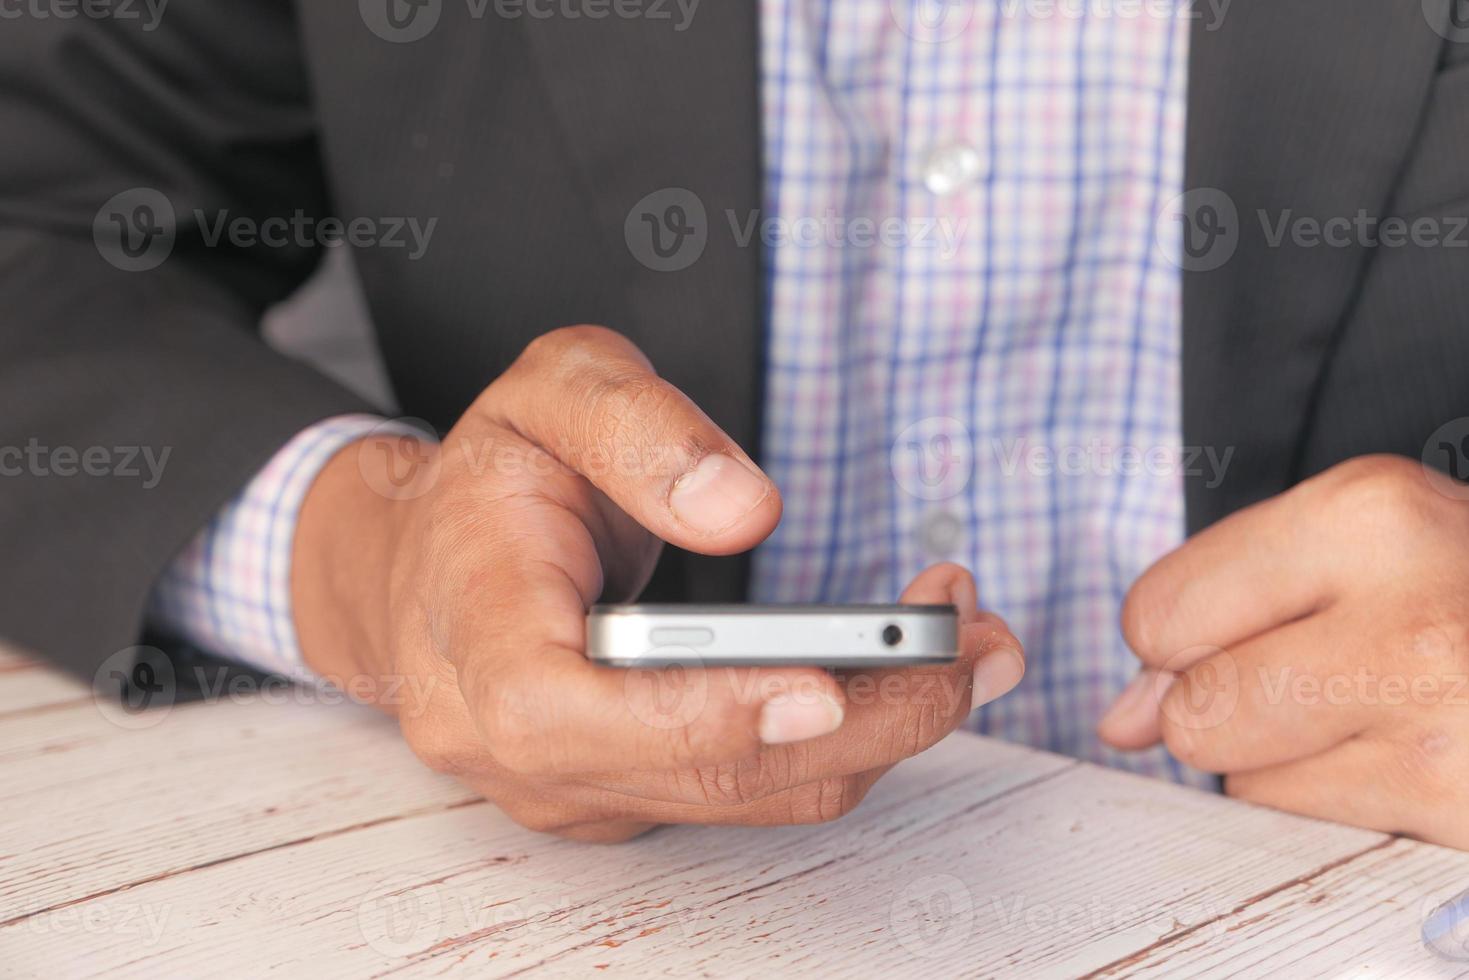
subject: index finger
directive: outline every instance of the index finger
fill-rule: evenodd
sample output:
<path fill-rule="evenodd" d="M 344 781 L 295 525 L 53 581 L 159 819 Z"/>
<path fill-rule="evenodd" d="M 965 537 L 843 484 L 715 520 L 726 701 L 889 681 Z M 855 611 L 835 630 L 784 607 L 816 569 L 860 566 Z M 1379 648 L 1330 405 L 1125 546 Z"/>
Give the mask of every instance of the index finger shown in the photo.
<path fill-rule="evenodd" d="M 827 672 L 814 668 L 700 669 L 693 660 L 687 667 L 658 670 L 626 670 L 596 665 L 585 658 L 585 607 L 592 600 L 556 564 L 530 556 L 497 564 L 496 573 L 504 582 L 478 602 L 461 604 L 454 623 L 442 626 L 444 651 L 455 667 L 459 686 L 488 750 L 502 766 L 524 776 L 551 777 L 598 770 L 659 770 L 722 764 L 753 756 L 764 746 L 821 736 L 843 724 L 844 699 L 840 688 Z"/>
<path fill-rule="evenodd" d="M 960 655 L 952 663 L 868 671 L 843 671 L 838 675 L 846 697 L 846 717 L 841 728 L 830 734 L 794 744 L 771 747 L 719 774 L 683 770 L 656 774 L 597 773 L 585 781 L 639 798 L 690 804 L 738 806 L 751 804 L 820 780 L 882 770 L 931 747 L 961 724 L 973 705 L 1003 695 L 1019 681 L 1024 668 L 1019 642 L 998 617 L 977 611 L 972 577 L 959 566 L 945 564 L 930 568 L 916 578 L 901 598 L 906 603 L 953 603 L 961 609 Z"/>
<path fill-rule="evenodd" d="M 1146 667 L 1179 672 L 1219 650 L 1316 611 L 1329 601 L 1331 574 L 1336 552 L 1328 536 L 1314 533 L 1312 486 L 1308 483 L 1235 513 L 1200 532 L 1150 567 L 1131 587 L 1122 606 L 1122 628 L 1125 639 Z"/>

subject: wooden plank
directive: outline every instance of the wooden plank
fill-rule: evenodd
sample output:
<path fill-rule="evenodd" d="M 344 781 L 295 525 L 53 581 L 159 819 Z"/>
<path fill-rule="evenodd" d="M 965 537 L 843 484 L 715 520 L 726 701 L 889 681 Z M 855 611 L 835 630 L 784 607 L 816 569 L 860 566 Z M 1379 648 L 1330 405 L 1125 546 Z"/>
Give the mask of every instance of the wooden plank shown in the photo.
<path fill-rule="evenodd" d="M 18 666 L 33 666 L 37 659 L 16 648 L 0 641 L 0 672 Z"/>
<path fill-rule="evenodd" d="M 1384 847 L 1305 879 L 1290 882 L 1193 932 L 1177 936 L 1105 971 L 1106 975 L 1213 978 L 1270 974 L 1426 978 L 1469 976 L 1469 951 L 1459 950 L 1457 960 L 1444 958 L 1425 948 L 1420 939 L 1423 920 L 1437 906 L 1469 885 L 1469 854 L 1396 839 Z"/>
<path fill-rule="evenodd" d="M 525 834 L 486 804 L 430 813 L 260 853 L 98 897 L 76 906 L 76 921 L 98 923 L 84 948 L 46 913 L 0 928 L 0 958 L 36 970 L 64 955 L 79 976 L 220 975 L 245 962 L 255 974 L 311 970 L 314 976 L 431 975 L 462 969 L 470 975 L 507 976 L 526 970 L 622 976 L 755 975 L 777 970 L 830 974 L 1063 976 L 1103 967 L 1213 918 L 1283 882 L 1383 844 L 1384 836 L 1265 811 L 1159 782 L 1117 774 L 961 734 L 893 771 L 858 812 L 831 826 L 769 830 L 671 828 L 616 848 L 579 845 Z"/>
<path fill-rule="evenodd" d="M 9 663 L 0 661 L 0 718 L 11 715 L 47 710 L 63 705 L 74 705 L 91 702 L 91 692 L 88 686 L 72 676 L 46 666 L 25 660 L 17 660 Z"/>
<path fill-rule="evenodd" d="M 270 851 L 150 882 L 0 928 L 0 959 L 26 971 L 64 960 L 74 976 L 219 975 L 247 962 L 252 974 L 310 969 L 314 977 L 351 976 L 416 965 L 432 972 L 474 953 L 491 973 L 509 973 L 546 955 L 562 954 L 647 923 L 657 931 L 727 903 L 733 907 L 770 883 L 812 875 L 870 852 L 901 853 L 903 841 L 933 833 L 943 822 L 1021 785 L 1075 765 L 1068 760 L 962 736 L 894 770 L 855 814 L 833 826 L 777 829 L 667 829 L 618 848 L 575 844 L 525 832 L 485 804 L 417 816 Z M 417 900 L 427 917 L 403 919 L 402 903 Z M 82 945 L 75 935 L 87 921 L 96 924 Z"/>
<path fill-rule="evenodd" d="M 0 717 L 16 713 L 44 710 L 63 704 L 78 704 L 91 698 L 90 688 L 79 679 L 13 647 L 0 643 Z"/>
<path fill-rule="evenodd" d="M 464 803 L 475 798 L 467 789 L 422 767 L 399 737 L 394 720 L 363 706 L 264 701 L 181 704 L 164 715 L 121 720 L 150 727 L 120 728 L 114 712 L 101 710 L 88 695 L 84 704 L 0 719 L 0 771 L 7 787 L 4 825 L 0 837 L 0 921 L 82 899 L 89 895 L 238 855 L 409 813 Z"/>
<path fill-rule="evenodd" d="M 1074 976 L 1113 961 L 1275 884 L 1381 843 L 1381 835 L 1274 813 L 1156 781 L 1081 766 L 978 808 L 962 808 L 940 820 L 806 876 L 782 878 L 726 907 L 684 916 L 679 934 L 640 935 L 648 926 L 638 921 L 605 937 L 623 945 L 601 948 L 595 939 L 562 956 L 540 956 L 550 967 L 575 973 L 599 967 L 642 976 L 673 976 L 711 972 L 758 973 L 773 961 L 784 970 L 883 975 Z M 404 973 L 430 975 L 431 963 Z M 487 953 L 466 961 L 483 968 Z"/>

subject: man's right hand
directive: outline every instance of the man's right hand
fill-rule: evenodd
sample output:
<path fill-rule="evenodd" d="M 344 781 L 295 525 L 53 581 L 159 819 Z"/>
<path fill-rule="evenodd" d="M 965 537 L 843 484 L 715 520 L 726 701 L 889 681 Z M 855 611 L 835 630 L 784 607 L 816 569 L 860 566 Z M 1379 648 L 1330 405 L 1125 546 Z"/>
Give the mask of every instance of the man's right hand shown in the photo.
<path fill-rule="evenodd" d="M 664 541 L 713 556 L 750 550 L 774 529 L 782 507 L 776 487 L 736 445 L 620 335 L 599 327 L 572 327 L 543 335 L 473 403 L 440 445 L 421 444 L 422 462 L 401 489 L 386 483 L 384 443 L 369 439 L 337 454 L 317 477 L 303 505 L 293 546 L 292 603 L 307 666 L 325 677 L 412 678 L 421 698 L 382 707 L 396 713 L 408 744 L 430 768 L 452 774 L 527 827 L 585 840 L 620 841 L 660 823 L 776 825 L 830 820 L 852 809 L 887 768 L 948 735 L 976 705 L 1009 691 L 1024 673 L 1020 645 L 998 618 L 977 612 L 973 579 L 953 564 L 930 568 L 911 583 L 901 601 L 957 604 L 962 611 L 961 657 L 953 664 L 839 677 L 814 668 L 629 671 L 595 665 L 584 656 L 585 613 L 592 602 L 635 598 L 647 582 Z"/>

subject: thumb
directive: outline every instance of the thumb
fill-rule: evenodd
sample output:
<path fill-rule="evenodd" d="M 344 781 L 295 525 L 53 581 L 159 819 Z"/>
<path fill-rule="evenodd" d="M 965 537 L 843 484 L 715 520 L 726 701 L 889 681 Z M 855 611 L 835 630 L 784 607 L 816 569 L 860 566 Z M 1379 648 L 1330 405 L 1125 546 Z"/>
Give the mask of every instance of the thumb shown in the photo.
<path fill-rule="evenodd" d="M 678 388 L 658 377 L 644 355 L 626 338 L 602 327 L 581 326 L 552 331 L 533 342 L 510 369 L 481 395 L 475 409 L 513 428 L 603 491 L 616 505 L 659 538 L 686 549 L 707 554 L 730 554 L 750 549 L 768 536 L 780 519 L 781 503 L 777 489 L 757 465 Z"/>

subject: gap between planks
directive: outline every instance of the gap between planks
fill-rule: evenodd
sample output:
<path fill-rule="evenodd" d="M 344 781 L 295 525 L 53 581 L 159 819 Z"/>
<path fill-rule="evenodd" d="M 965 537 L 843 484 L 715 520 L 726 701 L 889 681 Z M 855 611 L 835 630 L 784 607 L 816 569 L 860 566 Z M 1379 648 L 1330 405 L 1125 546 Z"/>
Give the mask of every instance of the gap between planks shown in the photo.
<path fill-rule="evenodd" d="M 573 945 L 550 956 L 504 975 L 505 980 L 539 970 L 609 939 L 675 917 L 677 913 L 662 913 L 617 929 L 597 939 Z M 972 813 L 1084 767 L 1083 761 L 1072 759 L 1057 768 L 1004 788 L 956 812 L 954 816 Z M 858 849 L 844 852 L 814 866 L 800 869 L 724 897 L 710 904 L 712 908 L 737 898 L 759 893 L 860 856 L 865 851 Z M 478 941 L 479 937 L 471 935 L 432 951 L 432 955 L 412 957 L 388 970 L 373 975 L 372 980 L 378 980 L 441 958 Z M 967 773 L 929 788 L 930 794 L 971 778 L 974 773 Z M 899 827 L 888 833 L 903 829 Z"/>
<path fill-rule="evenodd" d="M 129 889 L 272 852 L 382 826 L 395 822 L 476 805 L 491 805 L 485 798 L 475 797 L 456 802 L 417 809 L 264 846 L 217 858 L 184 868 L 178 868 L 113 885 L 109 887 L 0 921 L 0 928 L 8 927 L 38 916 L 50 914 L 62 909 L 107 897 Z M 1068 764 L 1003 790 L 963 811 L 970 812 L 991 802 L 1000 800 L 1019 790 L 1037 785 L 1080 766 L 1079 760 L 1071 760 Z M 966 773 L 932 788 L 941 789 L 971 777 L 973 773 Z M 845 853 L 832 861 L 839 861 L 851 856 Z"/>
<path fill-rule="evenodd" d="M 36 916 L 50 914 L 62 909 L 103 898 L 140 886 L 184 875 L 259 855 L 377 827 L 397 821 L 487 803 L 483 798 L 477 797 L 453 803 L 426 807 L 330 830 L 234 854 L 224 856 L 184 868 L 180 868 L 121 883 L 98 891 L 4 920 L 0 920 L 0 929 L 18 924 Z"/>
<path fill-rule="evenodd" d="M 1144 948 L 1083 975 L 1082 980 L 1112 976 L 1148 958 L 1153 954 L 1201 930 L 1237 916 L 1251 907 L 1291 888 L 1306 884 L 1322 876 L 1352 863 L 1366 856 L 1394 845 L 1401 839 L 1392 835 L 1384 838 L 1360 850 L 1328 862 L 1309 872 L 1284 881 L 1246 899 L 1232 908 L 1163 937 Z"/>

